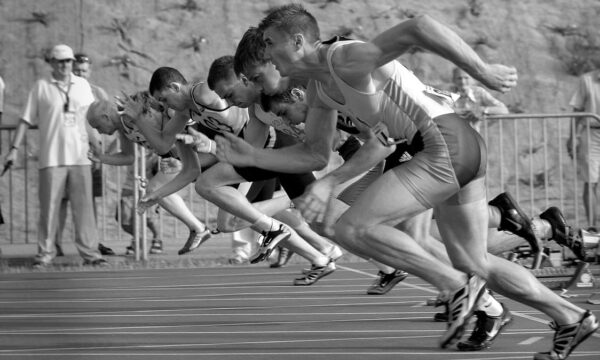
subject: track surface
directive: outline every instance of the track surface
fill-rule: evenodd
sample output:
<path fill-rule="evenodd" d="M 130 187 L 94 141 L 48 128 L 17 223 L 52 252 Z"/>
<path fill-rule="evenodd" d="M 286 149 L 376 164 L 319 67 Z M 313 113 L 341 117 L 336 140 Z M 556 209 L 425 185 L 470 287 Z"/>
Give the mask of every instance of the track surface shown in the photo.
<path fill-rule="evenodd" d="M 274 270 L 261 266 L 247 266 L 214 268 L 10 274 L 0 275 L 0 359 L 260 359 L 409 359 L 414 360 L 437 359 L 532 359 L 533 352 L 549 350 L 552 336 L 546 315 L 504 298 L 500 299 L 513 311 L 514 320 L 489 350 L 478 352 L 464 352 L 438 348 L 437 343 L 446 325 L 430 321 L 438 309 L 425 305 L 426 300 L 436 296 L 435 290 L 416 277 L 410 277 L 385 296 L 367 296 L 364 289 L 374 280 L 376 271 L 367 263 L 340 264 L 337 271 L 312 286 L 304 287 L 291 286 L 292 279 L 300 274 L 300 264 Z M 600 336 L 595 334 L 570 355 L 572 359 L 600 360 Z M 592 290 L 574 290 L 571 301 L 600 314 L 600 306 L 585 303 Z"/>

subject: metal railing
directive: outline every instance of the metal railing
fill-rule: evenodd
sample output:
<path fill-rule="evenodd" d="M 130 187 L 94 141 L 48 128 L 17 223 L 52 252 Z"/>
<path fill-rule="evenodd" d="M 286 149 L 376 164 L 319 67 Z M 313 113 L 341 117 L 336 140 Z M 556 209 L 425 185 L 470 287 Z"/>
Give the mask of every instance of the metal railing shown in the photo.
<path fill-rule="evenodd" d="M 37 243 L 37 226 L 39 211 L 37 192 L 38 184 L 37 153 L 39 149 L 35 148 L 38 135 L 36 127 L 30 127 L 26 133 L 16 162 L 0 179 L 0 204 L 5 222 L 0 228 L 0 245 L 5 244 Z M 127 180 L 125 174 L 127 167 L 119 166 L 102 165 L 102 196 L 96 197 L 97 223 L 100 241 L 125 241 L 126 233 L 121 227 L 122 217 L 120 204 L 122 188 Z M 192 186 L 182 191 L 187 205 L 196 216 L 210 227 L 216 220 L 216 207 L 198 196 Z M 187 237 L 187 232 L 182 233 L 181 229 L 185 230 L 185 226 L 172 216 L 164 211 L 158 211 L 159 235 L 163 240 L 166 233 L 170 237 Z M 16 125 L 0 125 L 0 163 L 4 163 L 4 159 L 10 148 Z M 140 183 L 145 180 L 145 162 L 144 149 L 136 145 L 136 159 L 134 167 L 135 188 L 141 188 Z M 133 226 L 136 231 L 133 241 L 141 250 L 146 250 L 146 227 Z M 68 216 L 63 236 L 63 241 L 73 241 L 74 232 L 71 220 L 72 216 Z M 135 256 L 146 256 L 147 251 L 137 251 Z M 146 224 L 145 219 L 138 219 L 137 224 Z M 134 190 L 134 197 L 138 195 Z M 137 204 L 136 197 L 133 204 Z M 144 240 L 138 242 L 138 238 Z"/>
<path fill-rule="evenodd" d="M 577 156 L 572 159 L 567 155 L 566 140 L 574 125 L 573 118 L 587 118 L 584 136 L 590 138 L 591 121 L 600 121 L 600 116 L 589 113 L 561 113 L 557 114 L 515 114 L 487 117 L 483 123 L 482 133 L 488 146 L 488 175 L 487 182 L 489 199 L 506 190 L 511 192 L 527 212 L 533 216 L 550 206 L 557 206 L 562 209 L 568 221 L 579 227 L 586 227 L 591 223 L 580 215 L 584 213 L 583 202 L 580 192 L 582 181 L 577 173 Z M 37 149 L 32 148 L 36 129 L 31 129 L 26 135 L 23 148 L 19 152 L 19 162 L 0 179 L 1 205 L 6 223 L 0 227 L 0 242 L 19 243 L 35 243 L 37 239 L 36 223 L 38 218 L 37 195 L 37 164 L 35 160 Z M 115 209 L 119 208 L 120 190 L 124 182 L 123 167 L 104 166 L 103 177 L 103 195 L 98 203 L 98 223 L 101 241 L 119 239 L 124 236 L 119 224 L 121 217 L 118 210 L 115 222 Z M 192 211 L 207 224 L 215 223 L 216 208 L 196 195 L 194 189 L 190 187 L 186 202 Z M 10 146 L 15 126 L 0 125 L 0 150 L 3 160 Z M 161 216 L 159 231 L 177 235 L 181 226 L 175 218 Z M 69 230 L 64 235 L 69 236 Z M 138 155 L 137 159 L 144 158 Z"/>
<path fill-rule="evenodd" d="M 515 114 L 488 116 L 484 119 L 482 133 L 488 146 L 488 168 L 487 175 L 488 195 L 492 196 L 508 189 L 532 217 L 550 206 L 556 206 L 560 208 L 569 222 L 578 227 L 586 227 L 592 223 L 580 215 L 584 212 L 581 191 L 583 181 L 578 173 L 577 156 L 569 157 L 566 144 L 571 131 L 575 129 L 575 119 L 584 118 L 586 122 L 583 136 L 587 137 L 589 142 L 593 121 L 600 123 L 600 117 L 592 113 L 557 113 L 555 114 Z M 573 147 L 570 153 L 575 154 L 577 150 Z M 590 204 L 592 199 L 588 197 Z"/>

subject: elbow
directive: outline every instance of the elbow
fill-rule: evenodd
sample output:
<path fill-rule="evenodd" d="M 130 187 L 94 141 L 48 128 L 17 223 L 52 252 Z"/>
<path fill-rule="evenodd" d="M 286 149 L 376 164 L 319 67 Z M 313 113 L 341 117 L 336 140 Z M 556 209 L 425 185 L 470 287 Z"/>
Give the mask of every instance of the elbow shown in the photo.
<path fill-rule="evenodd" d="M 315 155 L 312 157 L 311 168 L 314 170 L 321 170 L 325 168 L 329 163 L 329 157 L 328 155 L 318 154 L 319 155 Z"/>

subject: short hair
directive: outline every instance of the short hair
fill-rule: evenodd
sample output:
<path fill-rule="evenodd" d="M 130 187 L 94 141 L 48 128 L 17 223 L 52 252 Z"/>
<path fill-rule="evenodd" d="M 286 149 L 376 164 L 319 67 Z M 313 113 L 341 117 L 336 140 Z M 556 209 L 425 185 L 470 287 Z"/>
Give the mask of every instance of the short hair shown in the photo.
<path fill-rule="evenodd" d="M 300 101 L 305 98 L 305 93 L 306 89 L 303 87 L 293 86 L 279 93 L 271 95 L 268 95 L 264 93 L 261 93 L 260 103 L 263 110 L 267 112 L 273 111 L 272 110 L 273 105 L 278 103 L 285 104 L 293 104 Z"/>
<path fill-rule="evenodd" d="M 86 114 L 86 118 L 88 122 L 98 119 L 104 115 L 110 116 L 112 112 L 116 111 L 116 106 L 113 102 L 106 100 L 97 100 L 90 104 Z"/>
<path fill-rule="evenodd" d="M 87 54 L 83 53 L 77 53 L 74 55 L 75 59 L 75 63 L 87 63 L 92 64 L 92 60 L 91 59 Z"/>
<path fill-rule="evenodd" d="M 222 80 L 227 79 L 235 75 L 233 68 L 234 59 L 232 55 L 227 55 L 218 58 L 211 64 L 207 78 L 207 84 L 211 90 L 214 90 L 216 83 Z"/>
<path fill-rule="evenodd" d="M 271 27 L 281 30 L 291 35 L 297 33 L 301 33 L 305 35 L 309 41 L 316 41 L 320 39 L 320 31 L 317 21 L 314 16 L 310 13 L 300 4 L 289 4 L 273 8 L 259 24 L 259 29 L 263 31 L 268 28 Z"/>
<path fill-rule="evenodd" d="M 161 67 L 154 71 L 152 75 L 149 86 L 149 92 L 151 95 L 158 91 L 164 90 L 169 84 L 175 82 L 183 84 L 188 84 L 185 78 L 177 69 L 169 67 Z"/>
<path fill-rule="evenodd" d="M 264 58 L 264 54 L 265 44 L 263 38 L 263 32 L 256 27 L 250 27 L 244 34 L 237 47 L 234 57 L 234 71 L 238 77 L 241 73 L 248 75 L 246 73 L 249 67 L 257 65 L 263 65 L 268 62 Z"/>

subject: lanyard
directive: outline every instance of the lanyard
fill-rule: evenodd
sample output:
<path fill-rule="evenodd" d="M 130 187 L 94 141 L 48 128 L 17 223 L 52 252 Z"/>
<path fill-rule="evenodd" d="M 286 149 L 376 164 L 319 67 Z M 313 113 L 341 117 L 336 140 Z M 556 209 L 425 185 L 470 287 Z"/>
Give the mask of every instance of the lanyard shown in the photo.
<path fill-rule="evenodd" d="M 55 84 L 59 91 L 65 95 L 66 100 L 63 106 L 63 110 L 64 112 L 68 112 L 69 110 L 69 105 L 70 101 L 69 94 L 72 83 L 71 82 L 71 78 L 69 77 L 67 90 L 66 91 L 62 88 L 60 87 L 58 82 L 55 82 Z"/>

